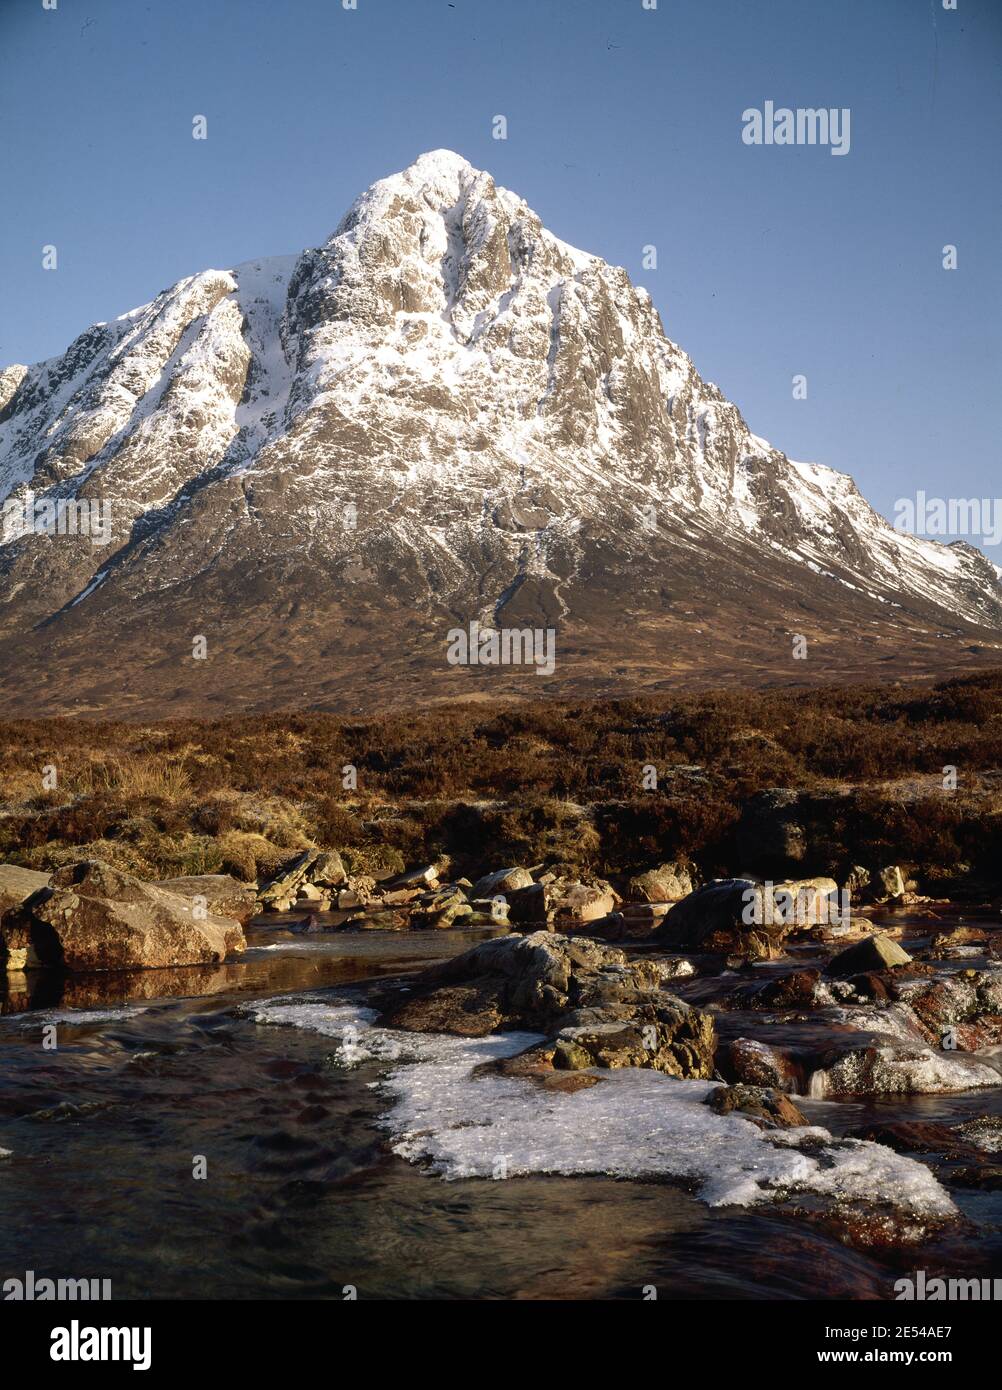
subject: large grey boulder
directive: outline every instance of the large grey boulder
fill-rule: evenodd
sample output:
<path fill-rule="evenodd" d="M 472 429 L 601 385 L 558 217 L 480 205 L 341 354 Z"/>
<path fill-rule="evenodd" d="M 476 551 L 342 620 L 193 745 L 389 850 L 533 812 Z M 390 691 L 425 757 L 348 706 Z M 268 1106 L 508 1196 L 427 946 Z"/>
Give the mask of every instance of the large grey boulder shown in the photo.
<path fill-rule="evenodd" d="M 9 864 L 0 864 L 0 966 L 11 972 L 22 970 L 24 961 L 23 952 L 5 953 L 3 946 L 3 923 L 6 917 L 21 906 L 26 900 L 48 886 L 50 875 Z"/>
<path fill-rule="evenodd" d="M 839 910 L 838 889 L 834 879 L 822 878 L 761 883 L 745 878 L 711 881 L 671 908 L 655 934 L 673 949 L 697 949 L 708 953 L 741 956 L 749 960 L 770 959 L 780 954 L 786 937 L 795 931 L 832 920 Z"/>
<path fill-rule="evenodd" d="M 623 952 L 598 941 L 539 931 L 526 936 L 514 935 L 493 939 L 427 970 L 409 982 L 407 995 L 387 996 L 383 1024 L 412 1031 L 444 1032 L 462 1036 L 482 1036 L 509 1027 L 541 1032 L 555 1040 L 554 1065 L 560 1068 L 643 1066 L 678 1076 L 711 1077 L 716 1034 L 710 1016 L 676 998 L 663 988 L 666 973 L 656 960 L 629 961 Z"/>

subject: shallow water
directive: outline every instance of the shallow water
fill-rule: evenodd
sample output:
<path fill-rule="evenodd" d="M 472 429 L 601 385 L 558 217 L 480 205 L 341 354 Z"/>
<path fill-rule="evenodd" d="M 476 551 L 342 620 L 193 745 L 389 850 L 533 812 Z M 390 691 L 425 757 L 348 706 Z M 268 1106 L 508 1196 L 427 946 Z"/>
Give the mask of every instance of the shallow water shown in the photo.
<path fill-rule="evenodd" d="M 360 1297 L 637 1298 L 652 1284 L 662 1298 L 893 1297 L 893 1279 L 918 1268 L 981 1277 L 1002 1271 L 1002 1193 L 951 1192 L 968 1220 L 931 1235 L 916 1248 L 877 1253 L 850 1247 L 841 1228 L 780 1208 L 707 1207 L 686 1185 L 660 1179 L 540 1176 L 444 1180 L 392 1153 L 385 1127 L 387 1062 L 369 1059 L 349 1070 L 331 1063 L 337 1040 L 309 1029 L 257 1023 L 253 1004 L 305 996 L 323 1002 L 364 1003 L 366 981 L 419 968 L 437 956 L 465 949 L 485 934 L 453 932 L 295 938 L 275 929 L 254 934 L 255 949 L 239 962 L 205 970 L 158 971 L 74 981 L 63 989 L 41 980 L 9 992 L 0 1028 L 0 1147 L 12 1153 L 0 1161 L 0 1276 L 109 1277 L 115 1297 L 339 1297 L 352 1285 Z M 984 1092 L 838 1104 L 804 1102 L 811 1121 L 840 1133 L 871 1118 L 959 1118 L 1000 1110 L 999 1094 Z M 42 1048 L 43 1025 L 56 1023 L 58 1049 Z M 195 1155 L 206 1160 L 205 1180 L 192 1177 Z"/>

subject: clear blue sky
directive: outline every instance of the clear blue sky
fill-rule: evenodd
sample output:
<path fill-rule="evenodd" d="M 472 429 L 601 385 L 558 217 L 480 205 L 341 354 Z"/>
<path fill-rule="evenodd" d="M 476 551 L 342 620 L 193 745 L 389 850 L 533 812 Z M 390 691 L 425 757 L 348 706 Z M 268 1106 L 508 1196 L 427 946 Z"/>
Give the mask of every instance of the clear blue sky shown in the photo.
<path fill-rule="evenodd" d="M 900 495 L 991 496 L 1002 494 L 999 430 L 1002 353 L 1002 0 L 959 0 L 955 13 L 936 0 L 660 0 L 655 12 L 632 0 L 359 0 L 355 12 L 333 0 L 63 0 L 50 12 L 37 0 L 0 0 L 0 120 L 4 134 L 3 211 L 0 220 L 0 363 L 34 361 L 62 350 L 82 328 L 142 303 L 183 275 L 322 242 L 357 192 L 433 147 L 452 147 L 526 198 L 556 235 L 625 267 L 652 293 L 668 332 L 743 411 L 751 427 L 793 456 L 848 470 L 885 516 Z M 749 147 L 741 142 L 741 111 L 764 104 L 851 108 L 851 152 L 841 158 L 820 147 Z M 58 246 L 59 270 L 41 270 L 42 245 Z M 957 244 L 959 269 L 942 270 L 941 247 Z M 492 116 L 508 117 L 508 141 L 491 139 Z M 658 246 L 659 269 L 642 270 L 642 247 Z M 193 115 L 208 117 L 208 140 L 191 139 Z M 791 378 L 806 375 L 808 399 L 793 400 Z"/>

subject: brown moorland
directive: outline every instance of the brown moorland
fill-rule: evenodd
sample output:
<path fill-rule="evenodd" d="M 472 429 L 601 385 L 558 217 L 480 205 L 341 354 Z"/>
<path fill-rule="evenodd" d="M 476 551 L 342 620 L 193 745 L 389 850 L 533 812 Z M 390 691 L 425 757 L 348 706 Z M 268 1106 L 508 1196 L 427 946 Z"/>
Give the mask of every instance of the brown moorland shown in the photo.
<path fill-rule="evenodd" d="M 310 844 L 341 849 L 350 870 L 383 874 L 447 855 L 458 872 L 479 872 L 485 864 L 542 862 L 615 877 L 636 872 L 669 857 L 689 857 L 709 876 L 743 869 L 736 831 L 752 797 L 772 787 L 798 790 L 798 818 L 808 829 L 804 872 L 843 874 L 851 864 L 901 862 L 929 889 L 950 882 L 997 885 L 1002 875 L 1002 669 L 934 683 L 643 696 L 621 700 L 437 705 L 361 719 L 312 712 L 139 723 L 66 719 L 0 722 L 0 860 L 48 870 L 83 856 L 101 858 L 146 877 L 226 871 L 246 880 L 264 879 Z"/>

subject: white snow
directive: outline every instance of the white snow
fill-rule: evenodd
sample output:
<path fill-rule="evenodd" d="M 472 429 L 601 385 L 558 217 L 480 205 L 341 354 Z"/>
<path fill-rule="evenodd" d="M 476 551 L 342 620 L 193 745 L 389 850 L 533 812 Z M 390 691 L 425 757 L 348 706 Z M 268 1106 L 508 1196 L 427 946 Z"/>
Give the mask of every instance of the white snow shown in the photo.
<path fill-rule="evenodd" d="M 144 305 L 101 327 L 91 360 L 56 358 L 8 376 L 16 408 L 0 426 L 0 500 L 31 483 L 40 450 L 69 492 L 91 477 L 117 502 L 114 545 L 124 543 L 131 520 L 158 507 L 181 520 L 187 494 L 205 476 L 289 472 L 302 482 L 287 542 L 354 550 L 337 521 L 359 489 L 361 440 L 366 492 L 381 501 L 375 520 L 399 550 L 439 572 L 443 594 L 462 582 L 470 532 L 487 530 L 519 567 L 566 592 L 580 561 L 582 520 L 602 521 L 616 509 L 670 511 L 696 548 L 706 532 L 760 545 L 889 606 L 903 593 L 925 596 L 960 617 L 987 625 L 998 612 L 998 591 L 964 551 L 897 532 L 864 501 L 850 478 L 822 465 L 788 460 L 747 427 L 737 411 L 662 332 L 651 299 L 619 270 L 551 235 L 523 200 L 451 150 L 434 150 L 362 193 L 322 248 L 189 276 Z M 571 501 L 526 546 L 523 534 L 499 532 L 491 519 L 494 508 L 543 483 Z M 791 543 L 775 538 L 771 501 L 762 500 L 763 470 L 770 470 L 799 525 Z M 650 381 L 664 413 L 638 433 L 627 408 L 631 383 Z M 561 426 L 566 396 L 588 370 L 595 383 L 568 439 Z M 588 331 L 601 319 L 612 361 L 592 360 Z M 102 573 L 81 576 L 80 604 L 111 573 L 105 551 Z M 659 545 L 657 527 L 630 532 L 639 550 Z M 432 506 L 448 520 L 434 536 L 423 510 Z"/>

